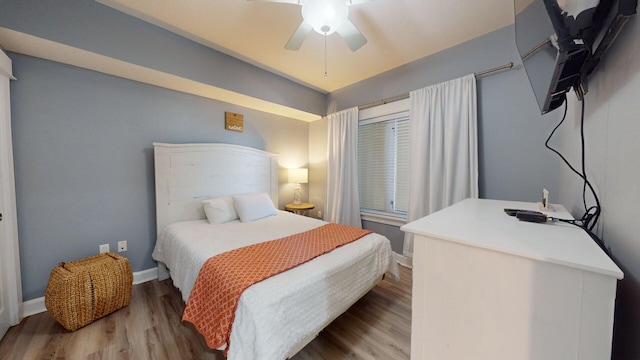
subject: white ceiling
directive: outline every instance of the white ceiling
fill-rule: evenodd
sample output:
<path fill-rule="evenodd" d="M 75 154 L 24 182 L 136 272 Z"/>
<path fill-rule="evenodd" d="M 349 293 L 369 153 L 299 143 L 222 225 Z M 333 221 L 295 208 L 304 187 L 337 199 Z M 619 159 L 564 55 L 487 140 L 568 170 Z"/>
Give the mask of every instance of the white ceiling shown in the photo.
<path fill-rule="evenodd" d="M 337 33 L 327 36 L 326 53 L 328 78 L 324 78 L 325 64 L 325 45 L 323 36 L 314 32 L 308 36 L 300 49 L 296 51 L 283 49 L 285 45 L 302 20 L 300 5 L 269 2 L 234 0 L 96 0 L 101 3 L 159 26 L 190 39 L 295 81 L 324 92 L 331 92 L 498 29 L 513 23 L 513 0 L 378 0 L 350 6 L 349 18 L 368 40 L 367 44 L 355 52 L 351 51 Z"/>

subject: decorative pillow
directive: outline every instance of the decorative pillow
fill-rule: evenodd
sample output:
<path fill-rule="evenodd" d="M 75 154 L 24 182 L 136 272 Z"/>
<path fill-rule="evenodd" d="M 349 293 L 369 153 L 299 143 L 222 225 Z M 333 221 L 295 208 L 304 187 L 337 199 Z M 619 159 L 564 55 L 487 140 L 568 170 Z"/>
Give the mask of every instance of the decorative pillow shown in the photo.
<path fill-rule="evenodd" d="M 223 197 L 221 198 L 217 198 L 209 199 L 202 201 L 204 207 L 204 211 L 206 216 L 208 220 L 211 224 L 221 224 L 230 221 L 238 219 L 238 215 L 236 211 L 231 197 Z"/>
<path fill-rule="evenodd" d="M 237 196 L 233 196 L 233 201 L 241 222 L 248 222 L 277 214 L 276 210 L 270 197 L 265 193 L 253 193 Z"/>

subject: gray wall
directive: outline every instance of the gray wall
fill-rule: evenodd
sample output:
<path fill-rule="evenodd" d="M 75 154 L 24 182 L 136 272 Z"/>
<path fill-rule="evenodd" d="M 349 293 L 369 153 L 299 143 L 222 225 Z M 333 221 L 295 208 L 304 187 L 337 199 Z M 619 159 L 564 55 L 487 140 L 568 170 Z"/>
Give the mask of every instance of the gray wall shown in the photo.
<path fill-rule="evenodd" d="M 389 225 L 376 222 L 363 220 L 362 225 L 363 228 L 383 235 L 389 239 L 391 243 L 392 251 L 402 256 L 403 252 L 404 232 L 400 230 L 398 226 Z"/>
<path fill-rule="evenodd" d="M 150 255 L 155 241 L 155 213 L 152 152 L 152 142 L 224 142 L 251 146 L 279 154 L 280 167 L 305 167 L 308 163 L 308 123 L 264 113 L 31 57 L 10 53 L 17 81 L 12 82 L 12 118 L 23 294 L 23 299 L 28 300 L 43 296 L 50 270 L 60 261 L 68 261 L 96 253 L 98 244 L 109 243 L 114 251 L 118 240 L 128 240 L 128 257 L 135 272 L 155 267 Z M 326 107 L 325 95 L 121 13 L 90 0 L 32 1 L 3 0 L 0 4 L 0 26 L 132 63 L 314 113 L 322 113 Z M 245 115 L 244 134 L 223 130 L 225 110 Z M 280 209 L 289 201 L 293 189 L 282 172 L 280 191 Z"/>
<path fill-rule="evenodd" d="M 636 16 L 625 27 L 616 41 L 606 54 L 602 63 L 589 79 L 589 92 L 585 97 L 585 134 L 587 175 L 595 189 L 601 202 L 602 215 L 597 232 L 609 247 L 614 259 L 624 272 L 624 278 L 618 285 L 614 334 L 614 360 L 640 359 L 640 222 L 637 215 L 637 206 L 640 202 L 640 141 L 640 124 L 638 117 L 638 103 L 640 91 L 640 22 Z M 557 145 L 561 151 L 576 168 L 580 169 L 580 104 L 573 96 L 569 96 L 567 121 L 559 130 Z M 582 198 L 582 182 L 568 167 L 562 166 L 559 173 L 561 201 L 577 218 L 584 213 Z M 594 205 L 593 201 L 589 199 L 589 205 Z"/>
<path fill-rule="evenodd" d="M 19 0 L 1 0 L 0 5 L 0 26 L 121 60 L 130 63 L 146 67 L 272 102 L 317 114 L 324 114 L 326 95 L 213 50 L 90 0 L 23 1 Z"/>
<path fill-rule="evenodd" d="M 544 142 L 559 114 L 554 113 L 541 116 L 515 46 L 513 25 L 504 28 L 367 80 L 329 95 L 329 107 L 335 107 L 340 110 L 385 98 L 505 64 L 511 61 L 517 64 L 516 68 L 484 76 L 478 78 L 478 111 L 480 194 L 484 198 L 532 201 L 539 199 L 543 188 L 550 190 L 552 198 L 557 193 L 558 185 L 557 173 L 558 167 L 551 153 L 544 148 Z"/>
<path fill-rule="evenodd" d="M 329 94 L 329 109 L 340 110 L 382 99 L 512 62 L 517 65 L 512 69 L 483 76 L 477 78 L 478 94 L 479 179 L 480 196 L 484 198 L 524 201 L 539 201 L 543 187 L 550 191 L 552 200 L 557 200 L 559 179 L 557 175 L 560 167 L 553 154 L 543 146 L 546 138 L 561 115 L 556 111 L 542 117 L 516 49 L 513 25 L 499 30 L 361 82 L 355 85 Z M 365 227 L 381 232 L 392 240 L 394 251 L 401 253 L 403 237 L 399 228 L 392 226 L 379 226 L 369 222 L 364 222 Z M 318 120 L 310 128 L 310 139 L 320 137 L 326 130 L 326 120 Z M 324 186 L 311 189 L 311 198 L 324 198 Z M 326 167 L 326 163 L 315 161 L 317 167 Z M 310 156 L 319 158 L 312 148 Z M 320 150 L 326 152 L 326 146 Z"/>
<path fill-rule="evenodd" d="M 14 66 L 14 74 L 19 80 L 11 83 L 13 137 L 20 250 L 24 301 L 43 296 L 50 270 L 59 262 L 72 260 L 97 253 L 99 244 L 109 243 L 113 252 L 119 240 L 128 240 L 128 251 L 123 254 L 129 258 L 134 272 L 155 267 L 150 255 L 156 240 L 152 142 L 222 142 L 249 146 L 280 154 L 278 162 L 306 166 L 308 157 L 308 123 L 267 114 L 203 98 L 151 86 L 74 67 L 9 52 Z M 224 130 L 224 111 L 244 114 L 245 128 L 243 133 Z M 291 199 L 287 183 L 281 186 L 280 209 Z"/>

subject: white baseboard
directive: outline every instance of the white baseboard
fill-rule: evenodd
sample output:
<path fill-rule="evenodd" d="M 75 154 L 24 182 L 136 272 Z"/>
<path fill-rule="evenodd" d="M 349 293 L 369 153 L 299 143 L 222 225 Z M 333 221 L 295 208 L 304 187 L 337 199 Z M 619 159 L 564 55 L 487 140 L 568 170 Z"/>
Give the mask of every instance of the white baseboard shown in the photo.
<path fill-rule="evenodd" d="M 23 302 L 23 316 L 20 318 L 25 318 L 36 314 L 41 313 L 46 311 L 45 302 L 45 298 L 43 297 L 34 299 Z"/>
<path fill-rule="evenodd" d="M 43 297 L 38 298 L 26 301 L 23 302 L 23 316 L 20 318 L 25 318 L 36 314 L 41 313 L 46 311 L 45 302 L 45 298 Z M 158 278 L 158 274 L 157 267 L 153 267 L 155 268 L 148 269 L 133 273 L 133 285 L 134 285 L 154 280 Z"/>
<path fill-rule="evenodd" d="M 133 285 L 134 285 L 154 280 L 158 278 L 158 269 L 159 268 L 156 267 L 152 268 L 133 273 Z"/>
<path fill-rule="evenodd" d="M 393 252 L 393 257 L 396 262 L 400 265 L 412 269 L 412 258 Z"/>

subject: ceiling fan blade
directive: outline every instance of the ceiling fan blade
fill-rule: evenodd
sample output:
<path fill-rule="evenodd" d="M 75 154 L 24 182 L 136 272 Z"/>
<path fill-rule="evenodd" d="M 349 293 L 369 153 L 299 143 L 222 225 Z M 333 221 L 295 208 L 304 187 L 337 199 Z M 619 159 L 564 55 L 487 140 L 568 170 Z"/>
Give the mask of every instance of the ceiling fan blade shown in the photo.
<path fill-rule="evenodd" d="M 354 52 L 367 43 L 367 39 L 366 39 L 348 18 L 347 20 L 337 31 L 347 44 L 353 53 Z"/>
<path fill-rule="evenodd" d="M 297 50 L 299 49 L 309 33 L 312 31 L 312 27 L 307 21 L 303 21 L 285 45 L 285 49 L 292 50 Z"/>

